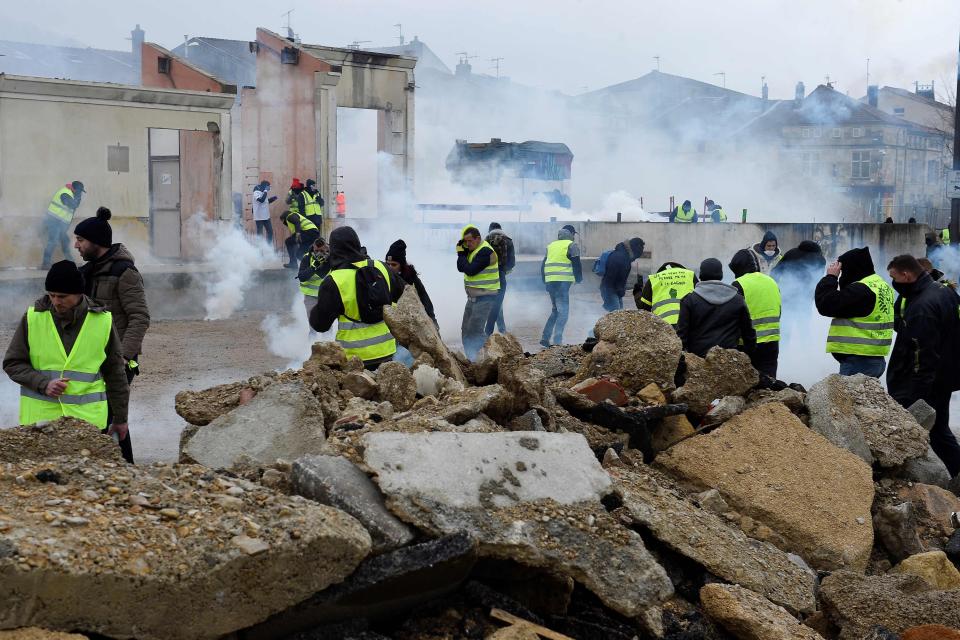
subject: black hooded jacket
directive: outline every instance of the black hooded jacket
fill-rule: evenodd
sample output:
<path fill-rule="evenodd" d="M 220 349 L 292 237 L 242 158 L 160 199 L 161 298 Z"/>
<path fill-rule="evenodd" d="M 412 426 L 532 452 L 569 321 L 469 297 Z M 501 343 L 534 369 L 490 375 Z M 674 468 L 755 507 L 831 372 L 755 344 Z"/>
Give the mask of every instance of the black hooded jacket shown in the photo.
<path fill-rule="evenodd" d="M 643 251 L 644 245 L 643 241 L 638 238 L 634 238 L 629 241 L 618 243 L 613 252 L 608 255 L 604 274 L 601 279 L 600 290 L 606 300 L 607 296 L 621 298 L 625 295 L 627 282 L 633 261 L 640 257 Z"/>
<path fill-rule="evenodd" d="M 780 262 L 776 265 L 770 274 L 788 295 L 809 299 L 813 297 L 813 282 L 818 279 L 825 269 L 826 261 L 818 244 L 809 240 L 804 240 L 797 247 L 787 251 Z"/>
<path fill-rule="evenodd" d="M 761 272 L 769 275 L 771 271 L 782 258 L 781 251 L 776 235 L 771 231 L 766 231 L 763 236 L 761 242 L 749 248 L 756 256 Z M 767 256 L 764 252 L 764 247 L 769 240 L 778 244 L 773 256 Z"/>
<path fill-rule="evenodd" d="M 332 277 L 325 277 L 320 285 L 317 302 L 310 313 L 309 319 L 311 327 L 318 332 L 326 332 L 344 311 L 344 307 L 337 284 Z M 350 227 L 339 227 L 331 232 L 329 240 L 330 248 L 329 260 L 331 272 L 338 269 L 351 268 L 352 264 L 368 258 L 361 245 L 355 230 Z M 397 302 L 402 294 L 405 285 L 401 278 L 388 269 L 390 291 L 393 302 Z"/>
<path fill-rule="evenodd" d="M 756 333 L 745 300 L 734 287 L 718 281 L 699 281 L 693 292 L 682 298 L 676 331 L 682 342 L 684 350 L 702 357 L 714 346 L 730 349 L 737 349 L 739 340 L 743 340 L 743 351 L 751 355 L 756 345 Z"/>
<path fill-rule="evenodd" d="M 842 267 L 840 277 L 825 275 L 816 286 L 815 301 L 818 312 L 823 316 L 833 318 L 853 318 L 865 316 L 872 312 L 876 303 L 875 295 L 869 287 L 858 281 L 876 272 L 868 247 L 853 249 L 841 255 L 838 259 Z"/>
<path fill-rule="evenodd" d="M 925 273 L 913 284 L 897 284 L 896 288 L 900 294 L 895 304 L 895 325 L 897 333 L 886 373 L 887 388 L 890 395 L 905 407 L 921 398 L 934 407 L 937 395 L 942 391 L 955 390 L 959 364 L 954 355 L 960 322 L 957 311 L 960 299 L 953 290 L 936 283 Z"/>

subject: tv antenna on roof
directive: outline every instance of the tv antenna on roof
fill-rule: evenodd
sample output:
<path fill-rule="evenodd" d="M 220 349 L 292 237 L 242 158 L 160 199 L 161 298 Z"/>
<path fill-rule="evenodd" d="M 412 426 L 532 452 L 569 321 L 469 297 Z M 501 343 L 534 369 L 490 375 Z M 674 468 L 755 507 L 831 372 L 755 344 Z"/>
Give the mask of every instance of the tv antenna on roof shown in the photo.
<path fill-rule="evenodd" d="M 457 52 L 457 55 L 460 56 L 460 64 L 468 64 L 470 59 L 474 59 L 478 57 L 478 55 L 468 55 L 468 52 Z"/>
<path fill-rule="evenodd" d="M 294 10 L 295 9 L 291 9 L 281 15 L 282 17 L 286 17 L 287 22 L 286 24 L 287 36 L 293 39 L 294 35 L 291 25 L 291 15 Z"/>
<path fill-rule="evenodd" d="M 398 24 L 392 25 L 398 29 L 398 36 L 394 36 L 399 40 L 399 44 L 402 45 L 404 44 L 404 38 L 402 30 L 402 24 L 400 23 L 396 23 Z"/>
<path fill-rule="evenodd" d="M 360 45 L 370 43 L 373 41 L 362 41 L 356 40 L 351 43 L 351 44 L 347 46 L 347 48 L 352 49 L 358 50 L 360 49 Z"/>
<path fill-rule="evenodd" d="M 500 76 L 500 63 L 505 59 L 502 57 L 496 57 L 489 60 L 494 63 L 494 67 L 496 71 L 496 77 L 499 78 Z"/>
<path fill-rule="evenodd" d="M 725 88 L 726 75 L 725 72 L 721 71 L 714 74 L 712 75 L 717 76 L 721 76 L 722 82 L 722 87 Z"/>
<path fill-rule="evenodd" d="M 659 55 L 653 57 L 653 59 L 656 63 L 656 69 L 659 73 L 660 69 L 660 61 L 661 59 Z"/>

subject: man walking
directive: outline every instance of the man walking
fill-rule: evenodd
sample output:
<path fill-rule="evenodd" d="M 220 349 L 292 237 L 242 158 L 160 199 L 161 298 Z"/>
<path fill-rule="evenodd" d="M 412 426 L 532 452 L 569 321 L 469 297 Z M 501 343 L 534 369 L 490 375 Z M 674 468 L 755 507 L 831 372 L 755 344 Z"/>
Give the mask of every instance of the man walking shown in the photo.
<path fill-rule="evenodd" d="M 16 383 L 21 386 L 19 420 L 20 425 L 29 425 L 66 416 L 83 420 L 117 437 L 121 444 L 128 439 L 127 411 L 128 407 L 128 386 L 120 340 L 113 328 L 111 314 L 84 294 L 84 278 L 73 262 L 65 260 L 52 265 L 45 279 L 46 294 L 29 307 L 17 327 L 3 359 L 3 370 Z M 112 411 L 112 424 L 108 415 Z"/>
<path fill-rule="evenodd" d="M 112 243 L 111 212 L 107 207 L 99 207 L 95 217 L 84 219 L 75 228 L 75 247 L 86 263 L 79 269 L 84 278 L 85 286 L 84 293 L 97 305 L 110 312 L 114 329 L 121 342 L 121 351 L 128 383 L 132 383 L 134 377 L 140 373 L 139 360 L 143 341 L 150 324 L 150 317 L 145 294 L 142 276 L 136 268 L 133 256 L 122 243 Z M 132 464 L 133 460 L 131 439 L 129 435 L 120 442 L 124 458 Z"/>
<path fill-rule="evenodd" d="M 828 335 L 826 349 L 840 364 L 839 375 L 853 375 L 862 373 L 878 379 L 884 372 L 886 355 L 890 353 L 894 326 L 894 293 L 889 284 L 876 274 L 868 247 L 851 249 L 828 266 L 826 274 L 816 286 L 815 301 L 818 313 L 832 319 Z"/>
<path fill-rule="evenodd" d="M 58 242 L 65 259 L 70 259 L 69 246 L 70 248 L 69 227 L 81 202 L 82 195 L 85 191 L 83 183 L 75 180 L 57 191 L 52 197 L 47 209 L 44 223 L 47 239 L 42 260 L 42 268 L 49 269 L 54 251 Z"/>
<path fill-rule="evenodd" d="M 888 264 L 888 272 L 893 281 L 893 287 L 899 295 L 894 305 L 896 337 L 886 374 L 887 388 L 891 396 L 904 407 L 908 407 L 918 400 L 923 400 L 936 410 L 936 418 L 930 433 L 930 443 L 933 450 L 944 463 L 952 477 L 960 473 L 960 448 L 949 426 L 949 411 L 952 392 L 957 389 L 958 364 L 956 358 L 957 337 L 960 326 L 958 315 L 960 299 L 954 291 L 936 283 L 912 255 L 898 255 Z"/>
<path fill-rule="evenodd" d="M 601 278 L 600 291 L 604 310 L 610 312 L 623 309 L 623 298 L 626 292 L 626 285 L 634 261 L 641 257 L 645 245 L 642 239 L 634 237 L 627 241 L 618 243 L 612 252 L 608 254 Z"/>
<path fill-rule="evenodd" d="M 574 242 L 575 228 L 569 224 L 563 226 L 558 233 L 558 239 L 549 244 L 541 268 L 541 274 L 551 301 L 551 313 L 544 327 L 540 343 L 544 347 L 551 346 L 551 333 L 553 345 L 563 344 L 563 332 L 569 316 L 569 295 L 572 284 L 582 282 L 582 269 L 579 248 Z"/>
<path fill-rule="evenodd" d="M 276 201 L 279 197 L 269 195 L 271 186 L 269 181 L 264 180 L 253 190 L 252 199 L 252 213 L 255 224 L 255 235 L 260 236 L 262 232 L 268 244 L 273 248 L 273 231 L 269 205 Z"/>
<path fill-rule="evenodd" d="M 503 311 L 503 307 L 507 284 L 506 277 L 512 272 L 516 262 L 515 251 L 513 241 L 502 229 L 501 225 L 496 222 L 491 222 L 488 228 L 488 233 L 486 240 L 494 250 L 497 255 L 500 281 L 500 288 L 495 307 L 491 312 L 486 324 L 485 331 L 486 335 L 492 335 L 495 328 L 502 334 L 506 333 Z"/>
<path fill-rule="evenodd" d="M 719 260 L 710 257 L 701 263 L 699 281 L 692 292 L 681 300 L 676 331 L 682 342 L 684 351 L 703 357 L 715 346 L 735 350 L 742 343 L 741 349 L 749 355 L 753 352 L 756 342 L 756 335 L 746 303 L 734 287 L 723 283 L 723 267 Z"/>
<path fill-rule="evenodd" d="M 744 249 L 737 252 L 728 265 L 736 278 L 732 286 L 743 296 L 749 311 L 753 326 L 756 332 L 756 347 L 751 356 L 752 364 L 758 372 L 776 380 L 778 364 L 780 337 L 781 295 L 777 283 L 769 276 L 760 272 L 760 268 L 754 255 L 751 251 Z"/>
<path fill-rule="evenodd" d="M 461 336 L 465 354 L 472 361 L 487 338 L 485 328 L 491 313 L 495 308 L 500 288 L 500 274 L 497 255 L 489 243 L 482 239 L 479 229 L 471 224 L 462 229 L 461 238 L 456 244 L 457 260 L 457 270 L 463 273 L 464 285 L 467 296 L 461 327 Z"/>

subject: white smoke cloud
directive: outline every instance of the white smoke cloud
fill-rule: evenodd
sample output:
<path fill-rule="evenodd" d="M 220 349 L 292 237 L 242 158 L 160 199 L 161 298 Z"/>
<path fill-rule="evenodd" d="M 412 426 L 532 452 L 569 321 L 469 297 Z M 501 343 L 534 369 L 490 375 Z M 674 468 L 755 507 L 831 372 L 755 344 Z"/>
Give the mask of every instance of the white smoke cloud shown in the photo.
<path fill-rule="evenodd" d="M 301 367 L 303 362 L 310 357 L 312 343 L 318 341 L 332 341 L 335 334 L 333 329 L 318 335 L 312 332 L 308 322 L 302 293 L 298 291 L 292 299 L 286 315 L 271 314 L 264 318 L 260 327 L 263 333 L 267 348 L 272 354 L 289 360 L 284 369 L 296 369 Z"/>

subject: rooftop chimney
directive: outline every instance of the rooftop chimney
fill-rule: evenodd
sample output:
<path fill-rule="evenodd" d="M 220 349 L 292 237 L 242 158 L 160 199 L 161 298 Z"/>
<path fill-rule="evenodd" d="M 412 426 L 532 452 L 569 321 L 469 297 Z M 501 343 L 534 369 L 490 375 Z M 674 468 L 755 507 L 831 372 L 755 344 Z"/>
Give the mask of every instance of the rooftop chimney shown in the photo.
<path fill-rule="evenodd" d="M 138 23 L 133 31 L 131 31 L 131 49 L 133 61 L 133 67 L 135 71 L 137 79 L 137 84 L 142 84 L 141 73 L 142 51 L 142 46 L 145 40 L 145 33 Z"/>
<path fill-rule="evenodd" d="M 794 100 L 796 105 L 799 106 L 799 103 L 802 102 L 805 97 L 805 84 L 801 81 L 796 84 L 795 92 L 795 96 Z"/>
<path fill-rule="evenodd" d="M 469 76 L 472 71 L 472 66 L 465 60 L 463 60 L 457 64 L 455 71 L 455 75 L 460 76 Z"/>
<path fill-rule="evenodd" d="M 867 99 L 869 106 L 876 108 L 878 107 L 879 91 L 879 85 L 869 85 L 867 89 Z"/>

